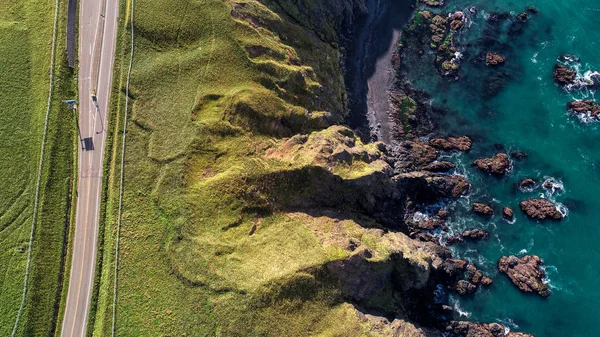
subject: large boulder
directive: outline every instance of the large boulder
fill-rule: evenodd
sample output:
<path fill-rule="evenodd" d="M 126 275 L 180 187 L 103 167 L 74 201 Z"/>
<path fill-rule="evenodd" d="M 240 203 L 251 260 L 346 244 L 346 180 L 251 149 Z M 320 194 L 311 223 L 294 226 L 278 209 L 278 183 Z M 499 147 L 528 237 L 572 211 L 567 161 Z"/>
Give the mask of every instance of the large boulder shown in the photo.
<path fill-rule="evenodd" d="M 519 204 L 521 210 L 529 217 L 533 219 L 542 220 L 548 219 L 551 220 L 562 220 L 564 216 L 553 203 L 545 199 L 531 199 L 523 201 Z"/>
<path fill-rule="evenodd" d="M 477 286 L 466 280 L 459 280 L 456 285 L 455 288 L 456 292 L 460 295 L 470 295 L 475 293 L 477 289 Z"/>
<path fill-rule="evenodd" d="M 513 211 L 510 207 L 504 207 L 502 211 L 503 217 L 508 220 L 512 220 L 514 216 L 514 212 Z"/>
<path fill-rule="evenodd" d="M 522 179 L 519 183 L 519 187 L 525 189 L 530 189 L 534 187 L 535 185 L 535 180 L 534 180 L 530 178 L 524 178 L 526 179 Z"/>
<path fill-rule="evenodd" d="M 554 68 L 553 75 L 555 81 L 559 84 L 564 85 L 569 84 L 573 84 L 577 74 L 576 70 L 572 69 L 569 68 L 563 65 L 557 64 L 556 64 Z"/>
<path fill-rule="evenodd" d="M 492 66 L 494 66 L 502 64 L 505 62 L 505 58 L 500 55 L 494 53 L 488 52 L 486 55 L 486 64 Z"/>
<path fill-rule="evenodd" d="M 549 296 L 549 290 L 547 285 L 542 281 L 546 274 L 542 268 L 544 262 L 537 256 L 533 255 L 529 255 L 521 258 L 514 256 L 503 256 L 498 263 L 498 270 L 507 275 L 516 286 L 522 291 L 528 293 L 535 293 L 543 297 Z"/>
<path fill-rule="evenodd" d="M 469 151 L 472 145 L 472 141 L 470 137 L 466 136 L 462 136 L 460 137 L 436 138 L 430 140 L 430 145 L 438 149 L 445 150 L 450 150 L 465 151 Z"/>
<path fill-rule="evenodd" d="M 486 158 L 478 159 L 473 162 L 473 165 L 483 171 L 496 175 L 500 176 L 505 175 L 510 167 L 510 163 L 508 155 L 504 153 L 497 153 L 494 157 L 490 158 Z"/>
<path fill-rule="evenodd" d="M 591 100 L 585 100 L 581 101 L 575 101 L 567 103 L 567 109 L 572 112 L 578 114 L 587 114 L 589 113 L 591 117 L 597 117 L 600 113 L 600 104 L 597 103 Z"/>

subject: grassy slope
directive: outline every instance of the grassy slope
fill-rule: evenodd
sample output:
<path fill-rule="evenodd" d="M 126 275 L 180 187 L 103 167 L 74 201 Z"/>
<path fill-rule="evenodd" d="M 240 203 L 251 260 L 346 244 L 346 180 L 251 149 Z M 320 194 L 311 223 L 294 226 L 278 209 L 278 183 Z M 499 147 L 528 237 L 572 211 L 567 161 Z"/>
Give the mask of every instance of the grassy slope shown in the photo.
<path fill-rule="evenodd" d="M 4 160 L 0 164 L 1 176 L 0 221 L 0 335 L 10 335 L 21 299 L 35 188 L 35 184 L 48 92 L 48 71 L 50 64 L 52 32 L 54 15 L 54 2 L 31 0 L 11 0 L 0 3 L 0 67 L 3 75 L 0 81 L 0 107 L 2 111 L 0 125 L 0 154 Z M 69 192 L 72 187 L 74 139 L 72 112 L 59 105 L 61 99 L 75 97 L 72 74 L 63 63 L 65 13 L 61 12 L 60 30 L 57 39 L 57 55 L 55 73 L 55 87 L 46 148 L 46 156 L 41 185 L 40 208 L 34 242 L 29 292 L 18 332 L 19 335 L 46 335 L 53 332 L 61 290 L 59 285 L 64 269 L 63 257 L 70 216 L 68 206 L 71 202 Z"/>
<path fill-rule="evenodd" d="M 304 180 L 313 170 L 308 162 L 296 163 L 264 158 L 265 149 L 279 143 L 281 137 L 310 131 L 325 125 L 323 111 L 332 111 L 334 121 L 343 111 L 344 89 L 337 50 L 302 28 L 291 24 L 256 1 L 238 1 L 237 21 L 232 16 L 231 1 L 211 0 L 206 1 L 162 0 L 135 4 L 136 52 L 132 82 L 133 100 L 127 139 L 124 206 L 118 291 L 117 334 L 122 336 L 193 335 L 304 335 L 308 332 L 330 335 L 359 335 L 363 328 L 340 298 L 339 289 L 326 278 L 321 268 L 325 262 L 345 257 L 345 253 L 333 247 L 324 247 L 315 233 L 305 222 L 282 209 L 264 193 L 284 196 L 287 191 L 305 191 Z M 116 117 L 112 158 L 108 192 L 104 262 L 93 335 L 110 335 L 111 321 L 114 233 L 118 192 L 118 163 L 121 120 Z M 127 37 L 125 33 L 122 43 L 117 81 L 121 88 L 128 58 Z M 123 94 L 113 96 L 118 116 L 122 118 Z M 358 225 L 350 221 L 357 236 L 363 235 Z M 358 174 L 347 168 L 344 173 L 355 179 Z M 318 98 L 321 91 L 328 91 L 327 97 Z M 266 22 L 274 31 L 263 29 Z M 257 51 L 253 46 L 267 47 Z"/>

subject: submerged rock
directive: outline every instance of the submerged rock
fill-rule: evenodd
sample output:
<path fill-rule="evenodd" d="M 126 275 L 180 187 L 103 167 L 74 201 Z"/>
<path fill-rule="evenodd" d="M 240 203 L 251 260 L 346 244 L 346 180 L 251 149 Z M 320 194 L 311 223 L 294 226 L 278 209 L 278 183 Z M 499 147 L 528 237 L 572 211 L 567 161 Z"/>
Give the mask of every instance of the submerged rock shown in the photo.
<path fill-rule="evenodd" d="M 553 203 L 545 199 L 531 199 L 523 201 L 519 204 L 521 210 L 529 217 L 533 219 L 542 220 L 548 219 L 551 220 L 563 220 L 563 215 L 557 208 Z"/>
<path fill-rule="evenodd" d="M 473 203 L 472 206 L 472 211 L 479 214 L 487 216 L 490 216 L 494 214 L 494 212 L 492 208 L 488 205 L 480 203 Z"/>
<path fill-rule="evenodd" d="M 473 162 L 473 165 L 480 169 L 480 170 L 500 176 L 504 175 L 510 167 L 510 162 L 507 154 L 503 153 L 497 153 L 494 157 L 490 158 L 486 158 L 478 159 Z"/>
<path fill-rule="evenodd" d="M 549 296 L 549 290 L 547 285 L 542 281 L 546 274 L 542 268 L 543 262 L 537 255 L 529 255 L 521 258 L 518 258 L 514 256 L 503 256 L 498 263 L 498 270 L 503 273 L 505 273 L 518 288 L 522 291 L 535 293 L 543 297 Z"/>
<path fill-rule="evenodd" d="M 528 157 L 528 154 L 524 152 L 520 151 L 516 151 L 518 152 L 513 152 L 510 154 L 511 158 L 519 160 L 524 159 Z"/>
<path fill-rule="evenodd" d="M 555 81 L 559 84 L 563 85 L 570 84 L 574 83 L 575 78 L 577 73 L 575 69 L 571 69 L 563 65 L 557 64 L 556 64 L 554 68 L 553 75 Z"/>
<path fill-rule="evenodd" d="M 449 150 L 466 151 L 470 150 L 472 145 L 472 141 L 470 137 L 466 136 L 462 136 L 460 137 L 436 138 L 430 140 L 429 144 L 434 147 L 441 150 Z"/>
<path fill-rule="evenodd" d="M 521 22 L 526 22 L 529 18 L 528 14 L 524 12 L 523 12 L 518 15 L 517 15 L 516 19 Z"/>
<path fill-rule="evenodd" d="M 575 101 L 567 103 L 567 109 L 572 112 L 578 114 L 590 114 L 590 116 L 596 118 L 600 113 L 600 104 L 597 103 L 591 100 L 584 100 L 582 101 Z"/>
<path fill-rule="evenodd" d="M 503 57 L 500 55 L 494 53 L 488 52 L 486 55 L 486 64 L 488 65 L 495 66 L 504 63 L 505 61 L 504 57 Z"/>

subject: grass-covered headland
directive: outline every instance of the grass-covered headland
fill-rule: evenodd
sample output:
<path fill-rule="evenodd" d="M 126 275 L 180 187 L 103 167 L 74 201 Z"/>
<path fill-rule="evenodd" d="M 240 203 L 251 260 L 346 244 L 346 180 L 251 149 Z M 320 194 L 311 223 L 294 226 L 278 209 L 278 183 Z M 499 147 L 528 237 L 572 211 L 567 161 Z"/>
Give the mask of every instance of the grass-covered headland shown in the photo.
<path fill-rule="evenodd" d="M 49 75 L 53 37 L 55 2 L 34 0 L 8 0 L 0 2 L 0 121 L 0 235 L 0 336 L 11 336 L 22 296 L 32 220 L 39 160 L 50 86 Z M 76 132 L 73 112 L 60 100 L 76 98 L 76 87 L 73 70 L 67 67 L 65 48 L 65 35 L 66 1 L 60 0 L 59 7 L 55 51 L 54 78 L 40 185 L 39 200 L 31 257 L 29 280 L 24 307 L 16 331 L 16 336 L 51 335 L 56 331 L 67 263 L 66 256 L 71 220 L 75 170 Z"/>
<path fill-rule="evenodd" d="M 383 159 L 386 148 L 380 144 L 364 144 L 348 129 L 340 125 L 347 111 L 340 35 L 364 9 L 362 1 L 218 0 L 160 0 L 135 2 L 135 53 L 130 91 L 131 103 L 126 145 L 123 214 L 120 243 L 116 332 L 118 336 L 193 336 L 216 335 L 228 336 L 385 335 L 391 332 L 362 309 L 371 308 L 398 318 L 408 336 L 418 329 L 403 319 L 401 291 L 426 282 L 430 257 L 421 246 L 400 233 L 388 232 L 371 217 L 381 208 L 378 197 L 394 193 L 388 165 Z M 98 284 L 98 305 L 90 332 L 97 336 L 111 335 L 112 288 L 119 166 L 125 84 L 131 27 L 126 26 L 120 36 L 112 139 L 110 154 L 102 272 Z M 126 22 L 132 10 L 130 1 L 122 8 Z"/>

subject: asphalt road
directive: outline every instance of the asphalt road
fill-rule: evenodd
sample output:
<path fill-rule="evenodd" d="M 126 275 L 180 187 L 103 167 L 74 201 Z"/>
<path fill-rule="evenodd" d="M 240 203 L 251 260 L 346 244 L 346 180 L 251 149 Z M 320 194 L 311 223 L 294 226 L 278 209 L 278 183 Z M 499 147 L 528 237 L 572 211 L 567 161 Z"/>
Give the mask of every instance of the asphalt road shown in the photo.
<path fill-rule="evenodd" d="M 76 220 L 72 260 L 66 306 L 61 333 L 62 337 L 85 336 L 93 286 L 97 251 L 99 213 L 103 165 L 106 135 L 108 106 L 112 84 L 113 69 L 119 0 L 81 0 L 79 22 L 79 71 L 78 75 L 79 99 L 78 107 L 80 136 L 79 161 Z M 96 90 L 96 100 L 92 99 L 91 91 Z"/>

